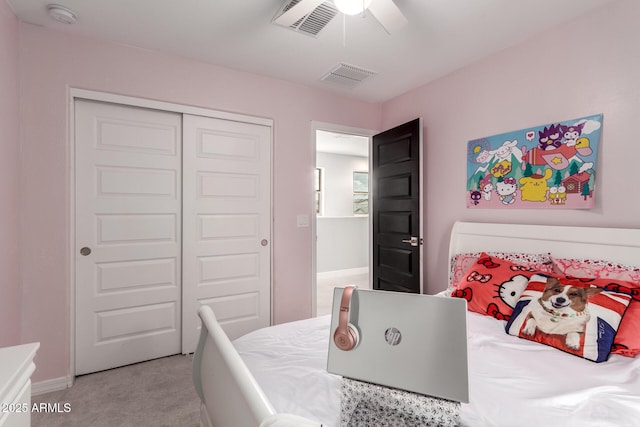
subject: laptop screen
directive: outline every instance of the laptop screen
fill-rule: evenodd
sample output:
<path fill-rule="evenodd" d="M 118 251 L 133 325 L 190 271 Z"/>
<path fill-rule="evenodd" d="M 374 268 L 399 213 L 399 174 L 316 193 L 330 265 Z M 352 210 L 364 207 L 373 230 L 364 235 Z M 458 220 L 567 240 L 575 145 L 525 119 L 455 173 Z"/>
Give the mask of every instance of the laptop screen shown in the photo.
<path fill-rule="evenodd" d="M 334 288 L 334 294 L 327 368 L 329 372 L 353 379 L 409 391 L 439 398 L 468 403 L 468 383 L 466 303 L 464 299 L 427 295 L 356 289 L 352 294 L 348 313 L 349 323 L 357 329 L 358 343 L 352 350 L 342 351 L 334 341 L 334 333 L 338 325 L 343 288 Z"/>

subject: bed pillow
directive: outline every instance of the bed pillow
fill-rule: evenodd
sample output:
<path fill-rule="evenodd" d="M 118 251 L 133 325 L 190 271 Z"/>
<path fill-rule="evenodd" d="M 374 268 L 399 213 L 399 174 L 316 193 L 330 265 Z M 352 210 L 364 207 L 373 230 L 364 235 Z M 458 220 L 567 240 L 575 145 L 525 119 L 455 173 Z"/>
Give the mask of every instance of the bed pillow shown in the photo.
<path fill-rule="evenodd" d="M 612 353 L 628 357 L 635 357 L 640 354 L 640 324 L 640 300 L 636 299 L 639 297 L 634 297 L 629 306 L 622 320 L 612 348 Z"/>
<path fill-rule="evenodd" d="M 640 268 L 633 266 L 625 265 L 604 260 L 561 258 L 552 257 L 553 267 L 555 271 L 563 275 L 570 276 L 592 278 L 603 278 L 628 281 L 640 283 Z"/>
<path fill-rule="evenodd" d="M 575 278 L 582 282 L 593 286 L 597 286 L 609 291 L 624 293 L 630 296 L 631 300 L 618 328 L 618 332 L 614 340 L 611 353 L 618 354 L 628 357 L 634 357 L 640 354 L 640 323 L 640 283 L 604 278 L 595 279 L 583 278 Z"/>
<path fill-rule="evenodd" d="M 521 264 L 517 264 L 496 256 L 490 255 L 483 252 L 468 269 L 457 284 L 456 288 L 450 296 L 467 299 L 468 305 L 468 310 L 485 315 L 491 316 L 501 320 L 508 320 L 521 293 L 525 288 L 530 277 L 539 271 L 533 267 Z"/>
<path fill-rule="evenodd" d="M 607 290 L 602 287 L 593 286 L 596 280 L 586 280 L 567 277 L 547 275 L 533 275 L 521 296 L 505 329 L 508 334 L 545 344 L 586 359 L 598 362 L 606 361 L 612 348 L 622 318 L 631 300 L 631 295 Z"/>
<path fill-rule="evenodd" d="M 582 278 L 595 278 L 601 280 L 596 284 L 610 290 L 618 291 L 630 294 L 633 298 L 622 320 L 612 348 L 612 353 L 630 357 L 634 357 L 640 354 L 640 334 L 636 331 L 640 331 L 640 268 L 633 266 L 629 266 L 604 260 L 578 259 L 557 258 L 553 257 L 554 270 L 560 272 L 565 275 Z"/>
<path fill-rule="evenodd" d="M 537 253 L 505 252 L 485 252 L 486 254 L 497 257 L 519 264 L 525 265 L 533 268 L 539 271 L 546 272 L 553 272 L 552 258 L 549 254 Z M 464 276 L 468 269 L 475 263 L 483 252 L 475 252 L 473 253 L 461 253 L 453 256 L 450 263 L 451 269 L 449 273 L 449 289 L 455 290 L 457 285 Z"/>

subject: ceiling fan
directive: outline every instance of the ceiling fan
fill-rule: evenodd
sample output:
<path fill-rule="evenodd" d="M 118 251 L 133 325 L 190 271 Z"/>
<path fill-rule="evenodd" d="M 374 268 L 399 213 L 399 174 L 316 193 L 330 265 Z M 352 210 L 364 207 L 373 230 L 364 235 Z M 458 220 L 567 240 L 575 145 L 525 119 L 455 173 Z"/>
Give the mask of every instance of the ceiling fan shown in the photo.
<path fill-rule="evenodd" d="M 363 12 L 367 10 L 379 21 L 387 33 L 391 34 L 404 26 L 408 21 L 392 0 L 333 0 L 334 5 L 340 12 L 350 15 L 355 15 Z M 274 20 L 274 23 L 286 27 L 291 26 L 305 16 L 312 12 L 319 6 L 327 0 L 301 0 Z"/>

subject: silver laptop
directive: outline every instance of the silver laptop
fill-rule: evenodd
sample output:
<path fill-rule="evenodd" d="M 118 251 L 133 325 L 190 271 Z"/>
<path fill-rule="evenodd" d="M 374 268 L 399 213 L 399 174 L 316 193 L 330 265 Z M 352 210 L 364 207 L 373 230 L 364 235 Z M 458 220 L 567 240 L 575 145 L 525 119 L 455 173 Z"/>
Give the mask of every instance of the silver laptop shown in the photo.
<path fill-rule="evenodd" d="M 334 342 L 334 334 L 339 322 L 339 314 L 343 288 L 335 288 L 334 293 L 327 369 L 331 373 L 358 380 L 454 401 L 469 403 L 468 382 L 466 300 L 458 298 L 448 298 L 437 296 L 357 289 L 352 294 L 348 321 L 358 329 L 359 336 L 358 345 L 350 351 L 340 350 Z"/>

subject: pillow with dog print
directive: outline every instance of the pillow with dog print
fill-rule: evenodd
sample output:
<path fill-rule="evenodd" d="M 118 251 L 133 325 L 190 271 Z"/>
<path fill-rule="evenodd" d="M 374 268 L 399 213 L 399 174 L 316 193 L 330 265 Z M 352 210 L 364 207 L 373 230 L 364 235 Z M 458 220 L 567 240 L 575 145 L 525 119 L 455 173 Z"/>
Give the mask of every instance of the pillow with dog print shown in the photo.
<path fill-rule="evenodd" d="M 622 318 L 631 300 L 631 295 L 612 291 L 593 285 L 593 281 L 566 277 L 556 277 L 549 275 L 536 274 L 532 276 L 521 296 L 505 329 L 508 334 L 545 344 L 586 359 L 598 362 L 606 361 L 609 355 Z"/>
<path fill-rule="evenodd" d="M 618 332 L 615 337 L 611 353 L 618 354 L 628 357 L 634 357 L 640 354 L 640 322 L 640 283 L 602 277 L 600 278 L 587 278 L 579 277 L 574 279 L 592 286 L 596 286 L 608 291 L 612 291 L 627 294 L 632 298 L 618 328 Z"/>
<path fill-rule="evenodd" d="M 522 292 L 525 288 L 531 276 L 540 272 L 533 267 L 514 263 L 498 257 L 482 252 L 479 257 L 469 268 L 457 284 L 455 290 L 451 293 L 452 297 L 466 298 L 468 310 L 481 314 L 491 316 L 501 320 L 508 320 Z"/>
<path fill-rule="evenodd" d="M 612 348 L 612 353 L 630 357 L 634 357 L 640 354 L 640 334 L 636 331 L 640 331 L 640 268 L 602 260 L 553 258 L 554 269 L 565 275 L 582 278 L 597 278 L 591 280 L 597 286 L 612 290 L 630 294 L 633 298 L 622 320 Z"/>

